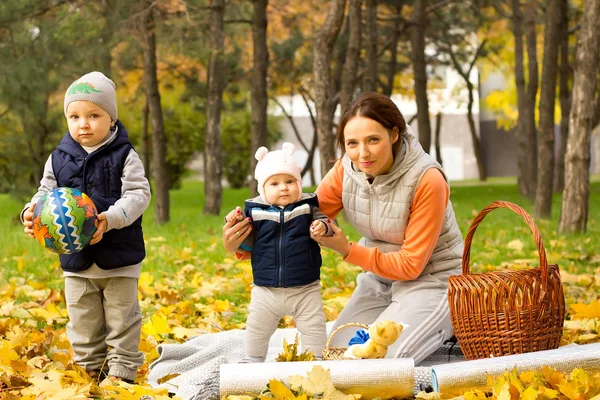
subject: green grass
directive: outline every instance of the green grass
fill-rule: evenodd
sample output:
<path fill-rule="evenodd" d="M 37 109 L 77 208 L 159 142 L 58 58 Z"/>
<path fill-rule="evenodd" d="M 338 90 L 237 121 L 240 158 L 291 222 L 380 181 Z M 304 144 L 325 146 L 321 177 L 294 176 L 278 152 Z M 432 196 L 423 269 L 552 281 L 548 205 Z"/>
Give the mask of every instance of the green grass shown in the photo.
<path fill-rule="evenodd" d="M 186 181 L 181 189 L 172 191 L 170 195 L 171 207 L 171 220 L 167 225 L 157 225 L 153 220 L 153 203 L 144 216 L 144 231 L 148 246 L 148 256 L 144 263 L 143 270 L 154 274 L 156 278 L 167 277 L 188 264 L 199 267 L 208 274 L 232 257 L 223 250 L 220 239 L 224 215 L 250 195 L 248 190 L 225 189 L 221 216 L 203 216 L 203 184 L 196 181 Z M 0 194 L 0 284 L 4 281 L 17 277 L 32 281 L 41 281 L 51 287 L 61 287 L 62 279 L 57 257 L 23 234 L 18 216 L 23 204 L 7 195 Z M 537 258 L 537 251 L 529 228 L 520 217 L 508 210 L 495 210 L 484 219 L 474 237 L 471 253 L 471 261 L 475 268 L 493 268 L 512 260 L 529 260 L 533 264 Z M 590 272 L 599 266 L 597 251 L 600 247 L 600 182 L 592 180 L 587 233 L 580 235 L 557 235 L 557 228 L 560 209 L 560 196 L 554 195 L 551 219 L 536 221 L 542 235 L 550 263 L 555 263 L 572 272 Z M 504 200 L 516 203 L 531 213 L 533 206 L 530 201 L 520 196 L 513 178 L 495 178 L 486 183 L 474 182 L 452 182 L 451 197 L 461 231 L 465 236 L 474 217 L 481 209 L 494 200 Z M 324 264 L 326 268 L 337 268 L 341 261 L 339 256 L 330 251 L 324 251 Z M 359 238 L 355 230 L 340 218 L 340 225 L 353 241 Z M 507 247 L 508 243 L 517 239 L 524 244 L 522 250 L 515 250 Z M 357 269 L 350 268 L 346 276 L 349 281 L 354 279 Z M 335 286 L 335 282 L 329 282 L 324 269 L 324 287 Z"/>

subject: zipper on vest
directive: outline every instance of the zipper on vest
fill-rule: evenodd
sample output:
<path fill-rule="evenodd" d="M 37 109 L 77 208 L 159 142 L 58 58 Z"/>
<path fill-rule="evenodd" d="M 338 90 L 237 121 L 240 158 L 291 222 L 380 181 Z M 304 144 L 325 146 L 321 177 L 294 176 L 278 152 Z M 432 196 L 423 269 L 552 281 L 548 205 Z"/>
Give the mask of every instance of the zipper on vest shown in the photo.
<path fill-rule="evenodd" d="M 283 271 L 284 259 L 283 255 L 284 247 L 283 239 L 285 234 L 284 216 L 284 212 L 283 208 L 280 212 L 280 231 L 278 241 L 278 257 L 277 278 L 276 287 L 283 287 Z"/>
<path fill-rule="evenodd" d="M 374 190 L 373 192 L 372 184 L 367 181 L 367 186 L 369 190 L 369 213 L 368 217 L 369 221 L 368 225 L 372 236 L 374 235 L 374 232 L 372 224 L 372 220 L 373 220 L 372 216 L 374 215 L 373 208 L 373 202 L 374 204 L 373 198 Z"/>
<path fill-rule="evenodd" d="M 88 156 L 85 157 L 83 161 L 83 173 L 82 171 L 83 179 L 83 192 L 89 195 L 91 195 L 92 194 L 88 194 L 87 185 L 86 175 L 86 171 L 87 161 L 89 157 L 89 153 Z"/>

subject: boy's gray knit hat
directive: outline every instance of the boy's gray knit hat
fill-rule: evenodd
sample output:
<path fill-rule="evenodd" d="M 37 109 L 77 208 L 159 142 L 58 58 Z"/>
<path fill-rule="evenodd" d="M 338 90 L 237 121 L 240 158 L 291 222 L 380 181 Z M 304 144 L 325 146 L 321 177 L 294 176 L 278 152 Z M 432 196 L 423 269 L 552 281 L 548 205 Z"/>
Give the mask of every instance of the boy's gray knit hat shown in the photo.
<path fill-rule="evenodd" d="M 95 71 L 84 75 L 72 83 L 65 94 L 64 103 L 64 112 L 67 117 L 67 108 L 70 103 L 76 101 L 87 101 L 96 104 L 107 112 L 113 121 L 117 121 L 118 113 L 116 101 L 115 83 L 100 72 Z"/>

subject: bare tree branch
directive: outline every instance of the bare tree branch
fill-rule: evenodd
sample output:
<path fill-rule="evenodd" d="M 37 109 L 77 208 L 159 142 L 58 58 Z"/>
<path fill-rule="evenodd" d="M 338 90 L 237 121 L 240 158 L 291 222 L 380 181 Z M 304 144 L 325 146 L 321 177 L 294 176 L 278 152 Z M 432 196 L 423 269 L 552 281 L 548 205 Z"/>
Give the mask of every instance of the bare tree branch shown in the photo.
<path fill-rule="evenodd" d="M 247 19 L 227 19 L 229 20 L 224 20 L 224 23 L 227 24 L 238 24 L 236 23 L 243 24 L 252 24 L 252 21 Z"/>
<path fill-rule="evenodd" d="M 298 141 L 304 150 L 308 153 L 309 151 L 308 147 L 306 146 L 301 137 L 297 127 L 293 118 L 285 109 L 285 108 L 281 102 L 275 97 L 270 95 L 269 99 L 275 102 L 279 107 L 290 123 L 294 132 L 295 135 Z"/>
<path fill-rule="evenodd" d="M 444 0 L 440 2 L 432 5 L 428 7 L 424 10 L 426 14 L 438 10 L 438 9 L 443 7 L 454 2 L 454 0 Z"/>
<path fill-rule="evenodd" d="M 17 21 L 21 21 L 26 19 L 33 18 L 40 16 L 57 8 L 65 4 L 72 3 L 76 3 L 78 0 L 58 0 L 52 4 L 45 7 L 34 11 L 28 14 L 24 14 L 19 16 L 15 18 L 12 18 L 0 20 L 0 27 L 3 27 Z"/>

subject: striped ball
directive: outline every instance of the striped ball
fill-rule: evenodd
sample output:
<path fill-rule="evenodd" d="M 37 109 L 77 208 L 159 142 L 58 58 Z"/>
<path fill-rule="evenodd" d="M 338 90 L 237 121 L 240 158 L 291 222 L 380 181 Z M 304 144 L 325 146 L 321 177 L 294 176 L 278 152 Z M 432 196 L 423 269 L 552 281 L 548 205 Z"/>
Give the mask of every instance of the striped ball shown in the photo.
<path fill-rule="evenodd" d="M 34 234 L 37 240 L 46 248 L 53 252 L 61 254 L 68 254 L 80 251 L 88 244 L 97 227 L 97 210 L 91 198 L 77 189 L 62 187 L 53 190 L 44 195 L 37 203 L 34 209 Z"/>

